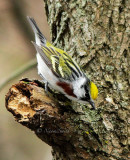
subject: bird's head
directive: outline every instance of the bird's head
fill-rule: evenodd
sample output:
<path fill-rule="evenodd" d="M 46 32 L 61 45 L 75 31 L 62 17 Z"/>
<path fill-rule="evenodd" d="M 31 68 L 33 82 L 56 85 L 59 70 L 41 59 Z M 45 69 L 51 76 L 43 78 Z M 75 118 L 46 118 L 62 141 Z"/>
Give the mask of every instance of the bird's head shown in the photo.
<path fill-rule="evenodd" d="M 89 102 L 93 108 L 94 109 L 95 109 L 95 105 L 93 100 L 95 100 L 97 98 L 98 94 L 98 89 L 96 85 L 92 82 L 90 81 L 86 81 L 82 86 L 81 84 L 82 93 L 83 93 L 81 98 L 80 96 L 81 101 L 84 102 Z"/>

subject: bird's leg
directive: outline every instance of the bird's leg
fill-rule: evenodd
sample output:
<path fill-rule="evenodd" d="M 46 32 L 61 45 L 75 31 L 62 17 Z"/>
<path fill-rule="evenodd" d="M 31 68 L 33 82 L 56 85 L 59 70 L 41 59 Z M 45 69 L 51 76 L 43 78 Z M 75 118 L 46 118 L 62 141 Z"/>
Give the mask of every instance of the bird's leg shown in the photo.
<path fill-rule="evenodd" d="M 48 95 L 48 82 L 46 80 L 45 85 L 45 91 Z"/>
<path fill-rule="evenodd" d="M 47 95 L 48 93 L 48 81 L 44 78 L 42 74 L 38 74 L 42 77 L 43 80 L 42 81 L 44 82 L 45 86 L 45 91 Z"/>
<path fill-rule="evenodd" d="M 42 79 L 43 82 L 46 83 L 46 80 L 41 73 L 38 73 Z"/>

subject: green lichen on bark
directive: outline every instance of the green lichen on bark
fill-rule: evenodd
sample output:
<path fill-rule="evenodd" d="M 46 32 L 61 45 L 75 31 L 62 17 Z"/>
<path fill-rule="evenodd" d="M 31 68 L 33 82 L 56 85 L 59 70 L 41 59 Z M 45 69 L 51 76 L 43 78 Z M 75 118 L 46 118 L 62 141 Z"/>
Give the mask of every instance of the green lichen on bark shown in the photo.
<path fill-rule="evenodd" d="M 128 158 L 128 147 L 130 143 L 128 140 L 128 125 L 129 109 L 128 104 L 129 70 L 128 57 L 129 59 L 129 43 L 128 45 L 129 37 L 129 7 L 130 5 L 128 0 L 92 0 L 94 1 L 86 0 L 44 0 L 48 21 L 50 26 L 52 41 L 56 46 L 65 50 L 81 65 L 87 74 L 97 85 L 99 89 L 99 96 L 96 102 L 97 111 L 92 111 L 82 106 L 77 107 L 73 106 L 75 112 L 80 113 L 75 117 L 71 116 L 76 122 L 79 127 L 79 130 L 86 136 L 85 138 L 81 136 L 81 145 L 86 151 L 86 158 L 88 154 L 91 149 L 91 156 L 94 160 L 94 153 L 97 155 L 97 159 L 105 159 L 106 157 L 112 160 L 120 159 L 125 160 Z M 89 146 L 87 141 L 91 139 L 93 141 L 97 140 L 96 145 L 97 143 L 101 147 L 97 147 L 94 152 L 94 146 Z M 90 134 L 95 133 L 95 138 Z M 89 126 L 85 125 L 88 121 Z M 86 159 L 90 159 L 89 155 Z"/>

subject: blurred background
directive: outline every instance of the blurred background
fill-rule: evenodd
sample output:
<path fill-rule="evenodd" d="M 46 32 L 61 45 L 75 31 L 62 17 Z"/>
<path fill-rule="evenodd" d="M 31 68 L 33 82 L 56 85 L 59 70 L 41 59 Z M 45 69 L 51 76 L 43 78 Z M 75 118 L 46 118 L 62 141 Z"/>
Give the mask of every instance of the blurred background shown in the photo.
<path fill-rule="evenodd" d="M 0 85 L 11 76 L 15 73 L 14 72 L 31 61 L 31 60 L 35 58 L 35 50 L 31 42 L 34 38 L 32 31 L 26 19 L 27 15 L 34 17 L 43 33 L 48 40 L 50 36 L 49 33 L 49 28 L 47 22 L 45 13 L 43 0 L 35 1 L 37 0 L 0 0 Z M 41 79 L 37 74 L 37 68 L 33 66 L 33 68 L 23 73 L 23 74 L 8 82 L 6 86 L 0 90 L 0 160 L 52 160 L 51 153 L 51 147 L 44 143 L 35 136 L 33 132 L 29 130 L 25 127 L 17 123 L 13 118 L 12 114 L 7 111 L 5 107 L 5 95 L 8 91 L 12 84 L 16 83 L 21 79 L 27 77 L 31 79 Z"/>

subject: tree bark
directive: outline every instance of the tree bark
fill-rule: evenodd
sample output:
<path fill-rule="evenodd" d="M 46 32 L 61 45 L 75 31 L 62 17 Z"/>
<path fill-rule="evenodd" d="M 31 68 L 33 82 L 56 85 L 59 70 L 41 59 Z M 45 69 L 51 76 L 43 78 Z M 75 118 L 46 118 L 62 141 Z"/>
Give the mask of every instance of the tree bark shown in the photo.
<path fill-rule="evenodd" d="M 129 155 L 129 146 L 130 142 L 128 138 L 129 136 L 129 108 L 128 104 L 129 100 L 128 94 L 129 80 L 128 76 L 129 72 L 128 57 L 129 59 L 128 41 L 129 21 L 128 17 L 129 13 L 128 9 L 129 5 L 127 0 L 110 0 L 112 1 L 104 0 L 93 1 L 87 0 L 68 0 L 44 0 L 46 12 L 51 31 L 52 41 L 56 46 L 63 49 L 73 57 L 83 68 L 92 81 L 97 84 L 99 91 L 99 95 L 96 104 L 97 109 L 94 111 L 83 105 L 72 102 L 68 100 L 63 96 L 50 90 L 50 95 L 46 95 L 43 88 L 45 88 L 37 81 L 24 80 L 17 84 L 13 85 L 6 97 L 6 103 L 7 109 L 13 113 L 16 118 L 16 120 L 34 131 L 39 138 L 53 147 L 53 159 L 58 160 L 116 160 L 127 160 Z"/>

